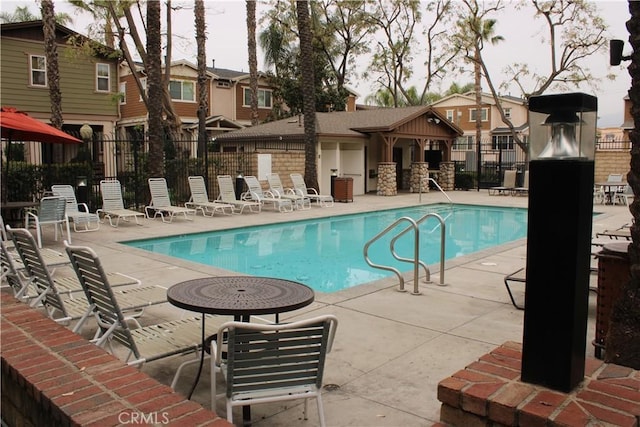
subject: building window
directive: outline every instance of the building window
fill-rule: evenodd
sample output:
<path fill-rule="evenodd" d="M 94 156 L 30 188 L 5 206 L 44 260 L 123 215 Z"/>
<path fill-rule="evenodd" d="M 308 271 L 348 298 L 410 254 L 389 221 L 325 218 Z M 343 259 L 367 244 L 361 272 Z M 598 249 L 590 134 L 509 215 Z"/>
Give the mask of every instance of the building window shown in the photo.
<path fill-rule="evenodd" d="M 258 89 L 258 108 L 272 108 L 272 94 L 271 90 Z M 250 88 L 244 88 L 244 107 L 250 107 L 251 103 L 250 93 Z"/>
<path fill-rule="evenodd" d="M 510 108 L 504 108 L 504 114 L 505 118 L 510 119 L 511 119 L 512 115 L 512 109 Z"/>
<path fill-rule="evenodd" d="M 482 108 L 481 111 L 481 121 L 486 122 L 484 121 L 488 121 L 488 108 Z M 476 119 L 476 109 L 470 109 L 470 121 L 475 123 Z"/>
<path fill-rule="evenodd" d="M 493 135 L 492 138 L 492 149 L 497 150 L 514 150 L 513 135 Z"/>
<path fill-rule="evenodd" d="M 144 77 L 140 79 L 140 81 L 144 95 L 145 94 L 147 93 L 147 78 Z M 140 94 L 139 101 L 143 101 L 142 94 Z"/>
<path fill-rule="evenodd" d="M 98 63 L 96 66 L 96 87 L 98 92 L 110 92 L 110 64 Z"/>
<path fill-rule="evenodd" d="M 193 81 L 186 81 L 172 80 L 169 85 L 169 89 L 171 97 L 173 100 L 193 102 L 195 101 L 195 85 Z"/>
<path fill-rule="evenodd" d="M 454 120 L 454 110 L 446 110 L 446 116 L 447 120 L 451 121 L 452 123 Z"/>
<path fill-rule="evenodd" d="M 38 86 L 47 87 L 46 61 L 45 56 L 33 55 L 30 56 L 31 86 Z"/>
<path fill-rule="evenodd" d="M 126 104 L 126 82 L 121 82 L 119 86 L 119 96 L 120 104 L 122 105 Z"/>
<path fill-rule="evenodd" d="M 475 137 L 470 135 L 468 136 L 464 136 L 458 137 L 455 141 L 453 145 L 453 149 L 456 150 L 461 150 L 465 151 L 474 149 L 474 141 Z"/>

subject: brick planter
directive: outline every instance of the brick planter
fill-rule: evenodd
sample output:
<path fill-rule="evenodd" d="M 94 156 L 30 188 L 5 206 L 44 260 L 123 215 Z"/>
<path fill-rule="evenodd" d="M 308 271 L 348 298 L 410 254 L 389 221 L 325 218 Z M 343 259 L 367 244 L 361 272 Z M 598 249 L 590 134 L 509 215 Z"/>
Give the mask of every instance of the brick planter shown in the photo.
<path fill-rule="evenodd" d="M 481 426 L 522 426 L 526 427 L 585 426 L 619 426 L 638 427 L 640 415 L 640 372 L 633 369 L 605 363 L 594 358 L 587 357 L 584 381 L 570 393 L 562 393 L 520 381 L 521 345 L 517 343 L 507 342 L 455 374 L 439 382 L 437 394 L 441 405 L 441 426 L 451 425 L 468 427 Z"/>

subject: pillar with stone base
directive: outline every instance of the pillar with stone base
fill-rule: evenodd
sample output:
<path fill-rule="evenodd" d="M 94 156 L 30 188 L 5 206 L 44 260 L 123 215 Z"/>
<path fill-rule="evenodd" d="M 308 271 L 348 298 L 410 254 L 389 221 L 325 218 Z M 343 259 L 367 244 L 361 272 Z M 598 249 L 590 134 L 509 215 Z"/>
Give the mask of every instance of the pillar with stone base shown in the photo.
<path fill-rule="evenodd" d="M 410 188 L 409 189 L 411 193 L 425 193 L 429 192 L 429 177 L 428 162 L 413 162 L 411 165 Z"/>
<path fill-rule="evenodd" d="M 440 162 L 440 170 L 438 183 L 444 191 L 453 191 L 455 188 L 455 164 L 452 162 Z"/>
<path fill-rule="evenodd" d="M 397 187 L 396 164 L 395 162 L 382 162 L 378 164 L 378 174 L 377 191 L 377 195 L 384 196 L 392 196 L 397 195 Z"/>

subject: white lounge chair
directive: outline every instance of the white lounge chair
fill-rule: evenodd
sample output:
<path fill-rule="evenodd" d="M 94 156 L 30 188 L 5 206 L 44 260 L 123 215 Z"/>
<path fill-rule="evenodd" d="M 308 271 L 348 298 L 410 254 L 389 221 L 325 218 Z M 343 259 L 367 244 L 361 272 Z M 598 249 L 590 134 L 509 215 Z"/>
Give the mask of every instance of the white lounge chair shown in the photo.
<path fill-rule="evenodd" d="M 527 195 L 529 190 L 529 171 L 525 171 L 524 173 L 524 177 L 523 184 L 521 187 L 517 187 L 513 188 L 512 193 L 512 195 L 519 196 Z"/>
<path fill-rule="evenodd" d="M 73 187 L 70 185 L 52 185 L 51 189 L 54 195 L 60 196 L 66 198 L 66 209 L 65 214 L 69 221 L 73 223 L 74 231 L 79 232 L 96 231 L 99 229 L 100 223 L 99 216 L 95 213 L 91 213 L 86 203 L 78 203 L 76 197 Z"/>
<path fill-rule="evenodd" d="M 102 214 L 106 218 L 108 218 L 109 222 L 112 227 L 117 227 L 121 218 L 126 221 L 133 217 L 135 220 L 137 225 L 141 225 L 137 218 L 146 216 L 141 212 L 125 208 L 122 193 L 121 183 L 117 180 L 102 180 L 100 183 L 100 187 L 102 198 L 102 208 L 95 211 L 98 215 Z M 113 219 L 115 219 L 115 224 L 113 223 Z"/>
<path fill-rule="evenodd" d="M 269 184 L 269 191 L 277 197 L 291 200 L 294 205 L 294 208 L 299 209 L 310 209 L 311 205 L 310 198 L 302 194 L 296 193 L 294 189 L 285 189 L 278 174 L 274 173 L 270 174 L 267 174 L 267 180 Z"/>
<path fill-rule="evenodd" d="M 153 218 L 159 215 L 163 222 L 171 223 L 173 219 L 176 215 L 183 215 L 186 220 L 193 220 L 193 218 L 189 218 L 188 215 L 195 215 L 195 209 L 172 205 L 170 200 L 169 193 L 165 178 L 149 178 L 148 181 L 151 197 L 151 201 L 149 205 L 145 207 L 145 212 L 148 218 L 151 218 L 150 211 L 153 211 Z M 168 220 L 165 219 L 165 214 L 168 214 Z"/>
<path fill-rule="evenodd" d="M 53 225 L 55 232 L 55 239 L 57 242 L 58 236 L 58 228 L 63 229 L 63 225 L 66 225 L 67 237 L 70 241 L 70 229 L 68 216 L 66 215 L 67 201 L 64 197 L 54 196 L 52 197 L 44 197 L 40 200 L 40 204 L 37 211 L 27 211 L 25 217 L 25 226 L 28 230 L 32 221 L 35 225 L 38 247 L 42 249 L 42 227 L 46 225 Z"/>
<path fill-rule="evenodd" d="M 281 212 L 289 212 L 293 211 L 293 202 L 289 199 L 280 198 L 269 191 L 263 191 L 260 183 L 255 176 L 245 176 L 244 179 L 249 191 L 247 192 L 245 197 L 256 202 L 263 204 L 263 205 L 269 203 L 276 209 Z"/>
<path fill-rule="evenodd" d="M 43 305 L 48 316 L 56 322 L 66 324 L 74 320 L 78 321 L 72 329 L 78 333 L 88 318 L 94 314 L 94 310 L 88 303 L 86 298 L 77 293 L 64 293 L 59 290 L 57 284 L 43 260 L 39 250 L 31 233 L 26 229 L 9 229 L 16 248 L 25 267 L 26 274 L 32 279 L 33 287 L 36 291 L 36 295 L 30 300 L 30 305 L 34 307 Z M 129 288 L 119 287 L 114 292 L 118 295 L 125 310 L 139 311 L 150 305 L 166 302 L 166 289 L 156 286 L 137 286 Z"/>
<path fill-rule="evenodd" d="M 334 198 L 330 195 L 319 194 L 316 189 L 307 187 L 303 177 L 301 174 L 294 173 L 289 175 L 292 181 L 294 190 L 300 195 L 304 195 L 313 201 L 314 199 L 318 205 L 325 207 L 330 207 L 334 205 Z"/>
<path fill-rule="evenodd" d="M 316 398 L 320 425 L 324 427 L 325 423 L 321 394 L 326 355 L 331 350 L 337 326 L 337 318 L 330 314 L 309 319 L 290 323 L 272 324 L 263 324 L 243 322 L 227 322 L 220 327 L 216 336 L 221 337 L 226 336 L 228 341 L 224 348 L 213 340 L 211 347 L 211 409 L 216 411 L 216 376 L 222 373 L 226 381 L 226 406 L 227 420 L 233 423 L 232 407 L 287 400 L 304 399 L 304 419 L 307 419 L 307 399 Z"/>
<path fill-rule="evenodd" d="M 491 187 L 488 189 L 489 195 L 509 195 L 515 187 L 516 179 L 516 170 L 508 170 L 504 172 L 503 182 L 502 186 Z"/>
<path fill-rule="evenodd" d="M 219 190 L 219 196 L 218 200 L 223 203 L 234 205 L 234 212 L 239 209 L 239 213 L 243 212 L 245 208 L 249 208 L 249 211 L 257 213 L 261 211 L 262 204 L 256 201 L 242 200 L 238 200 L 236 197 L 233 185 L 233 178 L 229 175 L 218 175 L 217 178 Z"/>
<path fill-rule="evenodd" d="M 189 176 L 188 178 L 191 194 L 190 200 L 185 205 L 185 206 L 202 212 L 203 216 L 212 216 L 217 212 L 224 214 L 232 214 L 234 209 L 234 205 L 218 201 L 210 201 L 208 195 L 204 177 L 200 176 Z"/>
<path fill-rule="evenodd" d="M 126 359 L 129 365 L 141 367 L 144 363 L 165 358 L 171 356 L 194 352 L 198 357 L 184 362 L 180 365 L 175 374 L 171 386 L 174 388 L 182 368 L 186 365 L 199 362 L 199 351 L 203 351 L 201 345 L 201 334 L 210 335 L 216 331 L 212 325 L 203 332 L 201 328 L 202 319 L 193 317 L 153 324 L 143 327 L 135 320 L 124 316 L 122 305 L 118 296 L 109 285 L 109 281 L 95 252 L 87 247 L 71 246 L 67 245 L 66 250 L 76 273 L 83 286 L 87 300 L 92 308 L 96 311 L 99 324 L 105 331 L 95 343 L 101 347 L 110 346 L 112 340 L 125 347 L 129 353 Z M 129 322 L 136 324 L 136 328 L 130 328 Z M 134 360 L 129 360 L 132 355 Z"/>

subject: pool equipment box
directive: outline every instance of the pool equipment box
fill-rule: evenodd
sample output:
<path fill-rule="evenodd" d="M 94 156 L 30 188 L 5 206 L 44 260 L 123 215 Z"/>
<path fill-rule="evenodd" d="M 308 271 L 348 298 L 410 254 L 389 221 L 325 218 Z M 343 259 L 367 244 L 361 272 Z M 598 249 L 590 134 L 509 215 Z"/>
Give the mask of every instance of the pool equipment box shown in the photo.
<path fill-rule="evenodd" d="M 594 166 L 597 98 L 579 93 L 530 97 L 530 171 L 525 302 L 521 380 L 564 392 L 569 392 L 584 380 L 593 205 Z"/>

